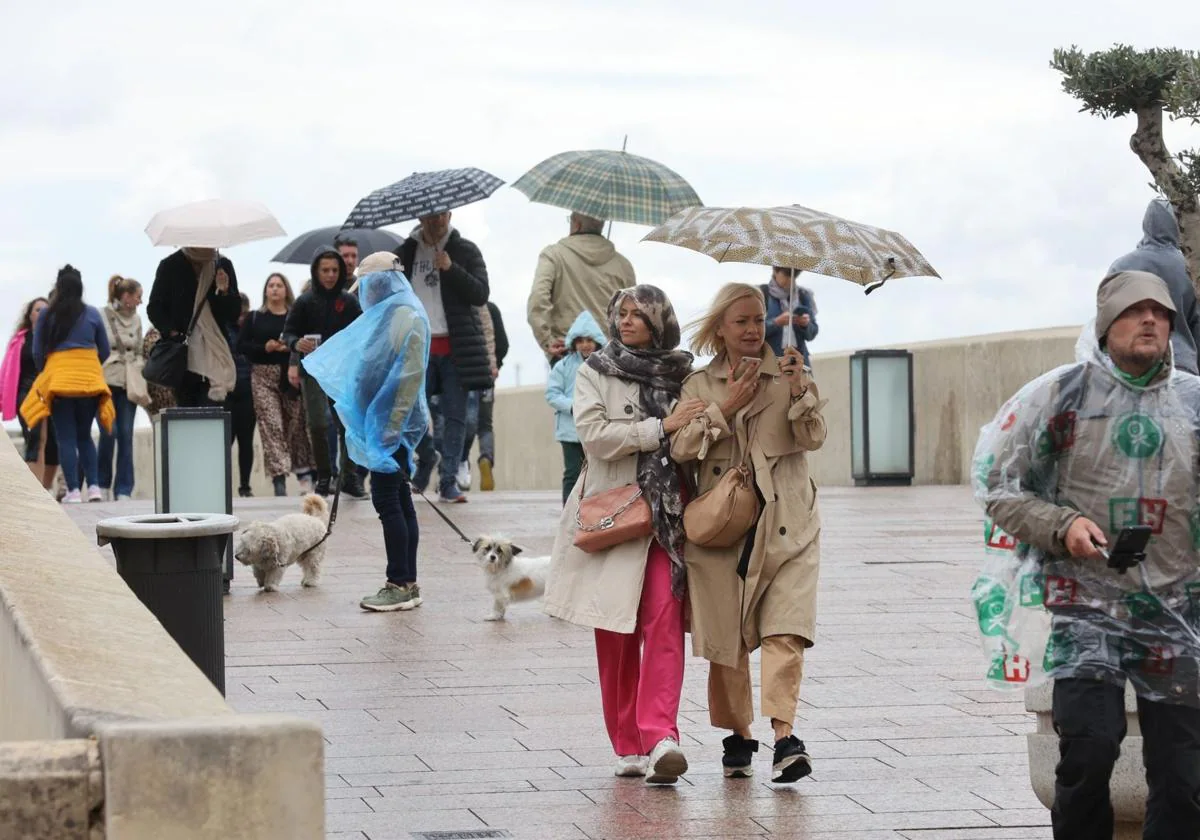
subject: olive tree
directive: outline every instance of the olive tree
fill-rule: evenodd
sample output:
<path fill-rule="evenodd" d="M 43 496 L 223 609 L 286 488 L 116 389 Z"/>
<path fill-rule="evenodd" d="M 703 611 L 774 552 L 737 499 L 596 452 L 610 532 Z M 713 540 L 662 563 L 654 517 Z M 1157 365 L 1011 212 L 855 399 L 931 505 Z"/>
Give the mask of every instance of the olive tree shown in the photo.
<path fill-rule="evenodd" d="M 1062 85 L 1065 91 L 1082 103 L 1082 110 L 1106 119 L 1131 115 L 1137 118 L 1136 128 L 1130 139 L 1131 148 L 1153 176 L 1153 187 L 1175 206 L 1181 232 L 1181 245 L 1193 284 L 1200 290 L 1200 206 L 1197 199 L 1200 192 L 1200 150 L 1185 150 L 1172 154 L 1165 144 L 1163 133 L 1164 118 L 1189 120 L 1193 124 L 1200 123 L 1200 58 L 1196 52 L 1177 49 L 1139 49 L 1119 44 L 1110 49 L 1086 54 L 1075 47 L 1054 50 L 1051 67 L 1063 74 Z"/>

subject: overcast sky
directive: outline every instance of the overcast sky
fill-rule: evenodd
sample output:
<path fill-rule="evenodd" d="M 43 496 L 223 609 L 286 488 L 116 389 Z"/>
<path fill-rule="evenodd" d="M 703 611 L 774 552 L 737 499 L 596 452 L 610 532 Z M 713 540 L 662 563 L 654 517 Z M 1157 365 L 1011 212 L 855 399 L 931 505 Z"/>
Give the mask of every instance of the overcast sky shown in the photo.
<path fill-rule="evenodd" d="M 1055 46 L 1190 46 L 1200 42 L 1200 19 L 1192 2 L 1157 2 L 1152 16 L 1125 2 L 938 2 L 809 4 L 785 0 L 604 0 L 444 0 L 438 3 L 213 1 L 178 14 L 163 2 L 1 2 L 8 39 L 0 65 L 0 321 L 13 324 L 23 302 L 50 289 L 57 267 L 68 261 L 82 269 L 90 302 L 101 306 L 110 273 L 133 276 L 149 287 L 157 262 L 170 251 L 151 247 L 143 229 L 155 210 L 211 196 L 256 199 L 271 207 L 289 234 L 341 223 L 360 196 L 416 171 L 476 165 L 510 182 L 544 158 L 567 149 L 617 148 L 628 134 L 630 151 L 665 162 L 689 180 L 707 206 L 801 204 L 905 233 L 944 278 L 896 280 L 868 298 L 846 281 L 807 276 L 819 304 L 817 352 L 1083 322 L 1093 306 L 1093 289 L 1111 260 L 1137 243 L 1150 177 L 1126 145 L 1133 124 L 1082 115 L 1047 64 Z M 525 303 L 539 249 L 566 233 L 566 211 L 534 204 L 506 185 L 488 201 L 454 212 L 454 225 L 482 248 L 513 346 L 500 384 L 544 382 L 545 368 L 525 321 Z M 724 281 L 766 282 L 766 268 L 718 263 L 690 251 L 639 241 L 649 228 L 617 224 L 612 237 L 644 281 L 664 287 L 684 320 L 697 315 Z M 256 305 L 282 239 L 231 248 L 242 286 Z M 1170 126 L 1172 146 L 1200 145 L 1200 129 Z M 283 269 L 299 287 L 307 268 L 287 265 Z"/>

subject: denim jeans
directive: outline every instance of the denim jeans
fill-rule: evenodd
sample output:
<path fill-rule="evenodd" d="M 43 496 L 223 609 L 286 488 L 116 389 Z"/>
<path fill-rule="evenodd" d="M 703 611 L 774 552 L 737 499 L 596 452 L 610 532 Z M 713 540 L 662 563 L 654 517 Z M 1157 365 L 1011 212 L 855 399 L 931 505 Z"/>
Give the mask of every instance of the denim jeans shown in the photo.
<path fill-rule="evenodd" d="M 435 415 L 435 440 L 440 437 L 439 491 L 446 495 L 455 496 L 459 494 L 456 481 L 458 467 L 462 460 L 466 428 L 468 401 L 467 392 L 463 390 L 453 358 L 449 356 L 430 356 L 427 374 L 427 395 L 438 397 L 438 412 L 442 426 L 440 436 L 437 431 L 438 419 Z"/>
<path fill-rule="evenodd" d="M 383 528 L 387 564 L 386 573 L 388 581 L 398 585 L 417 582 L 417 553 L 419 538 L 419 528 L 406 471 L 402 468 L 398 473 L 371 472 L 371 499 Z M 407 458 L 406 452 L 399 452 L 396 457 L 403 465 Z"/>
<path fill-rule="evenodd" d="M 91 428 L 97 416 L 99 400 L 95 397 L 83 397 L 79 398 L 57 397 L 52 403 L 52 416 L 59 447 L 60 464 L 69 491 L 81 490 L 79 478 L 81 465 L 84 479 L 88 486 L 96 485 L 98 481 L 98 460 L 96 448 L 91 436 Z"/>
<path fill-rule="evenodd" d="M 463 449 L 463 460 L 468 459 L 476 438 L 478 437 L 480 459 L 486 458 L 494 464 L 495 458 L 493 423 L 494 389 L 483 391 L 473 391 L 469 393 L 466 436 Z"/>
<path fill-rule="evenodd" d="M 133 433 L 137 406 L 128 397 L 125 388 L 111 387 L 116 416 L 112 433 L 106 432 L 101 426 L 98 454 L 98 482 L 100 487 L 106 490 L 113 490 L 113 496 L 132 496 L 134 485 Z M 114 448 L 116 456 L 116 479 L 114 488 L 113 464 Z"/>

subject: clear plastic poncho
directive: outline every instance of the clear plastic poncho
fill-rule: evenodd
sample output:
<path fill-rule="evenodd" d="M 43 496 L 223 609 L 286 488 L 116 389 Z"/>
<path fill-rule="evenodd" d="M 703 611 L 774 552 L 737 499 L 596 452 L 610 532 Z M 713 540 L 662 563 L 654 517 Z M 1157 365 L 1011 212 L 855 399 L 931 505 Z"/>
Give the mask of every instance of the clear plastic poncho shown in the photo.
<path fill-rule="evenodd" d="M 1127 678 L 1146 699 L 1200 706 L 1200 551 L 1197 442 L 1200 437 L 1200 377 L 1172 370 L 1169 355 L 1163 372 L 1143 388 L 1129 382 L 1100 348 L 1089 323 L 1077 344 L 1077 362 L 1052 371 L 1025 385 L 981 431 L 975 454 L 972 482 L 976 498 L 984 508 L 984 566 L 971 591 L 991 685 L 1020 688 L 1053 678 L 1080 677 L 1122 684 Z M 1153 533 L 1144 562 L 1121 574 L 1104 561 L 1069 558 L 1063 542 L 1068 526 L 1081 513 L 1107 533 L 1110 548 L 1122 527 L 1149 525 Z"/>
<path fill-rule="evenodd" d="M 364 313 L 302 360 L 305 371 L 314 378 L 332 401 L 345 430 L 347 452 L 354 462 L 378 473 L 396 473 L 402 468 L 396 457 L 403 452 L 408 473 L 414 472 L 413 453 L 429 425 L 429 412 L 425 392 L 425 380 L 430 348 L 430 331 L 426 311 L 403 273 L 395 269 L 367 274 L 359 280 L 358 292 Z"/>

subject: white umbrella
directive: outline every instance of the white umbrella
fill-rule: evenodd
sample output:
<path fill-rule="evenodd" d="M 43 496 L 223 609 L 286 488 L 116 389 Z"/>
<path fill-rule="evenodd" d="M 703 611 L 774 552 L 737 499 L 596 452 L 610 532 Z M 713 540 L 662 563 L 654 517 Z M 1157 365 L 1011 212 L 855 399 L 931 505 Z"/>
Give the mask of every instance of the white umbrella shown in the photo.
<path fill-rule="evenodd" d="M 186 247 L 225 248 L 244 243 L 286 235 L 279 222 L 266 207 L 257 202 L 222 199 L 211 199 L 191 203 L 161 211 L 151 219 L 145 230 L 154 245 Z"/>

